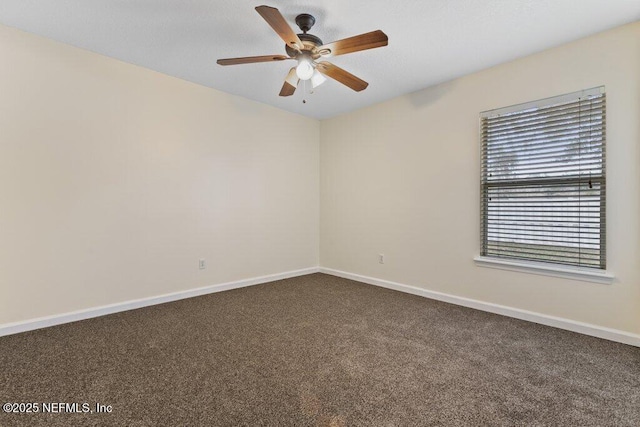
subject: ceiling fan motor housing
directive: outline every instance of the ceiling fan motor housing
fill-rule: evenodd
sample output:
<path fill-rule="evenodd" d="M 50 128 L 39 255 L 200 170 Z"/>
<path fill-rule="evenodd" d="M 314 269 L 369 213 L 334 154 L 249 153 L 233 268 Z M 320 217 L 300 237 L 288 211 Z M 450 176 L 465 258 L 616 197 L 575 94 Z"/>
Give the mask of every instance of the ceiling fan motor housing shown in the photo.
<path fill-rule="evenodd" d="M 306 50 L 310 50 L 314 47 L 318 47 L 323 45 L 322 40 L 318 37 L 314 35 L 306 33 L 301 34 L 297 34 L 301 42 L 302 41 L 305 46 Z M 285 44 L 286 53 L 291 57 L 297 57 L 297 51 Z"/>
<path fill-rule="evenodd" d="M 309 14 L 304 13 L 299 15 L 295 18 L 295 22 L 303 33 L 301 34 L 297 34 L 300 40 L 305 46 L 305 50 L 311 50 L 315 47 L 323 45 L 322 40 L 317 36 L 307 33 L 313 26 L 316 22 L 315 17 Z M 299 52 L 285 44 L 286 53 L 291 57 L 296 57 Z"/>

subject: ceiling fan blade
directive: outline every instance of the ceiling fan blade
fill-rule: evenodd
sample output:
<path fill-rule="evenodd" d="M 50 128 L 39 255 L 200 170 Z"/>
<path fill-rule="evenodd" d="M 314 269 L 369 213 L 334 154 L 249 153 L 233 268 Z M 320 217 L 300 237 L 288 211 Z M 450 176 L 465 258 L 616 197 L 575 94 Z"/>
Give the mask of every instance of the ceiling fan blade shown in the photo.
<path fill-rule="evenodd" d="M 253 63 L 265 62 L 280 61 L 290 59 L 294 59 L 284 55 L 266 55 L 264 56 L 242 57 L 237 58 L 221 59 L 217 60 L 217 64 L 225 66 L 228 65 L 244 64 Z"/>
<path fill-rule="evenodd" d="M 299 82 L 296 72 L 296 68 L 294 66 L 289 72 L 285 79 L 285 81 L 279 94 L 279 95 L 284 97 L 293 95 L 296 89 Z"/>
<path fill-rule="evenodd" d="M 339 67 L 338 67 L 331 63 L 326 61 L 316 64 L 316 69 L 321 73 L 347 86 L 355 91 L 361 91 L 367 88 L 368 83 L 350 73 Z"/>
<path fill-rule="evenodd" d="M 291 28 L 277 8 L 266 6 L 262 6 L 257 6 L 255 9 L 285 42 L 290 47 L 297 50 L 301 50 L 305 47 L 297 35 Z"/>
<path fill-rule="evenodd" d="M 291 85 L 287 82 L 286 81 L 283 85 L 279 94 L 279 96 L 284 97 L 290 96 L 294 94 L 296 87 Z"/>
<path fill-rule="evenodd" d="M 386 34 L 380 30 L 379 30 L 351 37 L 323 45 L 317 48 L 318 52 L 330 51 L 323 55 L 324 57 L 328 57 L 345 54 L 384 46 L 388 45 L 388 38 Z"/>

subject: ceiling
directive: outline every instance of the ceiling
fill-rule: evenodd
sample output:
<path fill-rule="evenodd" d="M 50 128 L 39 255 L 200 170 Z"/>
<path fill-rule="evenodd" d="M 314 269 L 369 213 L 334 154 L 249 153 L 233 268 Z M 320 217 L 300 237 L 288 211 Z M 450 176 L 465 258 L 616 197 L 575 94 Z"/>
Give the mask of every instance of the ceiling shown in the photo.
<path fill-rule="evenodd" d="M 640 19 L 640 0 L 314 0 L 0 0 L 0 23 L 196 83 L 314 118 L 324 119 L 357 109 L 614 27 Z M 389 37 L 389 46 L 331 58 L 332 62 L 370 83 L 367 89 L 358 93 L 332 80 L 317 88 L 314 94 L 304 95 L 299 89 L 293 97 L 284 98 L 277 96 L 292 62 L 287 61 L 222 67 L 216 64 L 216 59 L 243 56 L 284 54 L 284 43 L 253 8 L 261 4 L 277 7 L 295 30 L 294 17 L 300 13 L 310 13 L 316 17 L 316 23 L 310 33 L 319 36 L 325 43 L 378 29 L 383 30 Z"/>

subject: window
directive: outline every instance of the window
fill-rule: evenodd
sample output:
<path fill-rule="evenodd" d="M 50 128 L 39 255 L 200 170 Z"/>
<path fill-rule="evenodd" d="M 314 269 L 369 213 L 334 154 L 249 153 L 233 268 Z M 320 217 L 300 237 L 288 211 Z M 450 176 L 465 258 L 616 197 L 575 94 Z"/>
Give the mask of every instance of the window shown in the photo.
<path fill-rule="evenodd" d="M 530 103 L 481 113 L 481 256 L 542 262 L 606 270 L 606 202 L 605 148 L 606 132 L 604 86 Z"/>

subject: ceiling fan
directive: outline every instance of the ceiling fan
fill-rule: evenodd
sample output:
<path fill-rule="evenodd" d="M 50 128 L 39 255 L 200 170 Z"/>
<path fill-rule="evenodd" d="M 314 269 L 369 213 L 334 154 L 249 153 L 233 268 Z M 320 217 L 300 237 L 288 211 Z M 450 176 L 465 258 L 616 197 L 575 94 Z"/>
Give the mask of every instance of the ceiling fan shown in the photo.
<path fill-rule="evenodd" d="M 350 53 L 384 46 L 388 45 L 388 37 L 384 32 L 378 30 L 326 44 L 318 37 L 308 33 L 315 23 L 315 18 L 309 14 L 299 14 L 295 20 L 302 33 L 297 35 L 288 24 L 277 8 L 262 5 L 255 8 L 256 10 L 285 42 L 285 48 L 287 55 L 271 55 L 221 59 L 217 60 L 218 65 L 231 65 L 264 62 L 274 62 L 288 60 L 295 60 L 299 63 L 288 72 L 279 96 L 290 96 L 294 94 L 300 80 L 310 80 L 313 88 L 321 84 L 326 80 L 323 75 L 333 79 L 356 91 L 362 91 L 367 87 L 368 83 L 337 66 L 322 59 Z"/>

